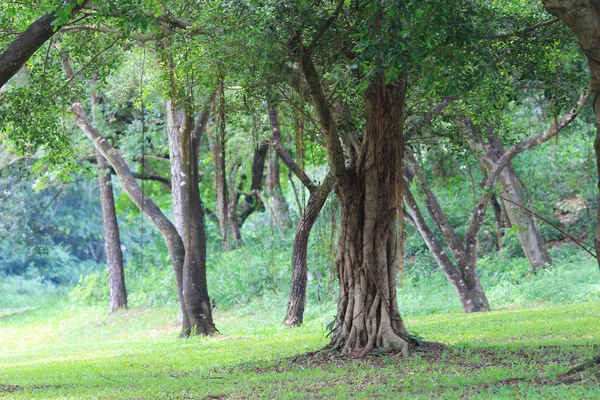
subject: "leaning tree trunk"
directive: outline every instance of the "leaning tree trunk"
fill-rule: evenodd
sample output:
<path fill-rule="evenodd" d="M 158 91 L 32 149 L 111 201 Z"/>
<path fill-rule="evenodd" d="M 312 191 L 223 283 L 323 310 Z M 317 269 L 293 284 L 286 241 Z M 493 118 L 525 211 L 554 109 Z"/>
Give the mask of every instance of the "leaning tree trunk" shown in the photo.
<path fill-rule="evenodd" d="M 445 251 L 435 235 L 428 226 L 412 194 L 408 188 L 405 188 L 404 193 L 406 209 L 412 223 L 419 232 L 436 261 L 446 276 L 462 304 L 463 311 L 467 313 L 485 311 L 489 311 L 489 305 L 486 297 L 478 277 L 476 263 L 472 262 L 462 248 L 455 252 L 455 257 L 458 261 L 455 265 Z M 446 237 L 451 233 L 446 232 Z M 428 209 L 433 209 L 429 205 Z"/>
<path fill-rule="evenodd" d="M 317 186 L 292 158 L 282 145 L 278 119 L 276 109 L 270 106 L 269 117 L 272 129 L 271 140 L 272 151 L 287 165 L 288 169 L 296 175 L 310 193 L 309 201 L 303 211 L 295 232 L 292 256 L 292 269 L 291 288 L 288 300 L 287 313 L 283 325 L 291 327 L 298 327 L 302 325 L 306 297 L 307 277 L 307 256 L 308 240 L 313 226 L 334 185 L 333 175 L 328 173 L 321 185 Z"/>
<path fill-rule="evenodd" d="M 99 182 L 102 216 L 104 231 L 106 255 L 108 267 L 110 298 L 109 308 L 111 313 L 119 309 L 127 309 L 127 300 L 120 235 L 117 221 L 111 176 L 108 163 L 100 151 L 96 150 L 97 165 L 99 173 L 98 178 Z"/>
<path fill-rule="evenodd" d="M 336 323 L 331 344 L 335 348 L 341 348 L 343 353 L 350 353 L 356 350 L 363 354 L 379 349 L 386 351 L 396 349 L 407 355 L 410 341 L 399 312 L 396 293 L 396 279 L 398 259 L 403 256 L 397 243 L 396 215 L 401 202 L 403 141 L 402 131 L 404 98 L 406 87 L 405 79 L 385 85 L 380 77 L 365 93 L 366 128 L 359 165 L 355 173 L 348 171 L 348 179 L 340 180 L 336 189 L 341 205 L 341 217 L 338 250 L 336 260 L 340 289 Z"/>
<path fill-rule="evenodd" d="M 195 334 L 208 335 L 216 333 L 216 328 L 213 322 L 211 305 L 208 293 L 206 278 L 206 241 L 204 221 L 204 213 L 198 187 L 199 181 L 197 152 L 201 133 L 205 130 L 200 124 L 193 130 L 193 118 L 185 111 L 175 111 L 172 101 L 167 101 L 168 136 L 171 165 L 173 205 L 173 211 L 176 227 L 183 240 L 185 255 L 183 266 L 183 278 L 182 282 L 184 303 L 188 318 L 188 324 L 183 326 L 185 335 Z"/>
<path fill-rule="evenodd" d="M 11 78 L 16 74 L 27 61 L 42 45 L 56 34 L 59 30 L 60 26 L 57 22 L 57 14 L 67 11 L 68 13 L 67 18 L 70 19 L 83 8 L 87 1 L 79 1 L 72 0 L 60 2 L 62 3 L 57 9 L 50 13 L 44 15 L 32 23 L 21 33 L 17 37 L 0 55 L 0 88 Z"/>
<path fill-rule="evenodd" d="M 308 240 L 313 226 L 329 195 L 333 186 L 333 178 L 329 175 L 320 187 L 310 193 L 309 199 L 296 229 L 292 253 L 292 267 L 291 288 L 288 301 L 287 313 L 283 323 L 285 326 L 294 327 L 298 327 L 302 325 L 306 297 L 307 277 L 307 258 Z"/>
<path fill-rule="evenodd" d="M 178 299 L 182 316 L 183 329 L 180 336 L 186 336 L 186 326 L 189 326 L 189 320 L 185 306 L 183 286 L 183 268 L 185 256 L 185 249 L 181 238 L 175 227 L 151 199 L 145 196 L 130 169 L 118 150 L 113 147 L 100 133 L 88 119 L 87 113 L 79 101 L 75 101 L 72 108 L 76 123 L 99 152 L 110 162 L 121 181 L 123 188 L 132 200 L 157 228 L 165 240 L 177 282 Z"/>

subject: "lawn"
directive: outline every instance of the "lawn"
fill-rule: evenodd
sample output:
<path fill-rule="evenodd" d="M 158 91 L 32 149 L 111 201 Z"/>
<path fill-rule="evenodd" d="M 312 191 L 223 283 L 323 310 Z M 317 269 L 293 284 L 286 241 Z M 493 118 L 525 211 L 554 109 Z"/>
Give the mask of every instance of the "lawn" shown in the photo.
<path fill-rule="evenodd" d="M 329 308 L 297 330 L 280 326 L 281 315 L 274 315 L 269 304 L 260 304 L 240 311 L 216 312 L 216 323 L 222 335 L 208 338 L 176 339 L 178 332 L 174 309 L 135 309 L 108 317 L 103 310 L 62 307 L 17 310 L 0 313 L 0 398 L 125 399 L 284 398 L 501 398 L 600 399 L 600 386 L 592 374 L 579 383 L 566 384 L 556 379 L 572 367 L 600 354 L 600 304 L 594 302 L 562 306 L 542 306 L 477 314 L 441 314 L 407 318 L 406 322 L 413 335 L 448 345 L 445 350 L 418 352 L 406 359 L 396 355 L 377 354 L 364 359 L 341 358 L 324 352 L 312 353 L 326 345 L 326 316 L 332 315 L 333 310 Z"/>

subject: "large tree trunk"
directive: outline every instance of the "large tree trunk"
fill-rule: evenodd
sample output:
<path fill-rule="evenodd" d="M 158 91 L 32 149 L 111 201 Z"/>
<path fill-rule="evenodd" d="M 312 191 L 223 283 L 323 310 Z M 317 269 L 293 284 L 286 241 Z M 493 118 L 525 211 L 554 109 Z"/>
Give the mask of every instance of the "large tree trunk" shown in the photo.
<path fill-rule="evenodd" d="M 590 74 L 590 97 L 594 99 L 592 104 L 596 122 L 596 137 L 594 143 L 599 180 L 598 181 L 598 203 L 600 204 L 600 90 L 600 31 L 598 27 L 600 23 L 600 5 L 598 0 L 543 0 L 543 4 L 548 11 L 563 21 L 577 37 L 580 45 L 589 62 Z M 600 207 L 598 207 L 597 212 L 595 235 L 594 241 L 596 254 L 600 255 Z M 597 257 L 598 264 L 600 268 L 600 257 Z"/>
<path fill-rule="evenodd" d="M 193 129 L 193 118 L 185 111 L 176 111 L 172 102 L 168 100 L 167 105 L 168 135 L 171 165 L 173 206 L 173 211 L 176 227 L 183 240 L 185 255 L 183 266 L 183 278 L 182 283 L 184 298 L 184 303 L 188 318 L 188 325 L 183 327 L 187 335 L 193 334 L 210 335 L 217 332 L 212 317 L 212 310 L 206 282 L 206 241 L 204 221 L 204 214 L 198 187 L 199 181 L 197 153 L 201 133 L 205 128 Z"/>
<path fill-rule="evenodd" d="M 99 174 L 98 178 L 99 182 L 102 215 L 104 231 L 106 255 L 108 267 L 110 298 L 109 308 L 111 313 L 119 309 L 127 308 L 127 299 L 120 237 L 115 208 L 113 189 L 111 180 L 111 176 L 108 163 L 100 151 L 96 150 L 96 155 Z"/>
<path fill-rule="evenodd" d="M 343 354 L 359 350 L 363 355 L 376 349 L 387 351 L 396 349 L 407 355 L 410 341 L 399 312 L 396 293 L 396 278 L 398 258 L 403 257 L 397 244 L 396 216 L 400 200 L 402 176 L 403 137 L 402 133 L 404 97 L 407 82 L 403 79 L 385 86 L 382 79 L 377 79 L 365 93 L 366 115 L 366 128 L 358 167 L 353 177 L 349 170 L 350 179 L 339 181 L 336 189 L 341 205 L 341 219 L 338 250 L 336 260 L 340 289 L 336 323 L 331 342 L 332 347 L 342 349 Z"/>
<path fill-rule="evenodd" d="M 520 187 L 518 178 L 514 169 L 510 163 L 498 174 L 497 181 L 501 188 L 500 197 L 508 199 L 508 201 L 503 201 L 504 207 L 509 218 L 510 224 L 518 226 L 517 236 L 525 254 L 530 263 L 533 272 L 539 269 L 551 264 L 552 260 L 546 248 L 542 238 L 536 227 L 532 212 L 517 205 L 525 206 L 525 202 Z M 471 139 L 469 142 L 470 146 L 476 151 L 479 159 L 488 172 L 492 170 L 505 151 L 499 137 L 490 127 L 488 137 L 488 142 L 486 145 L 481 139 Z"/>

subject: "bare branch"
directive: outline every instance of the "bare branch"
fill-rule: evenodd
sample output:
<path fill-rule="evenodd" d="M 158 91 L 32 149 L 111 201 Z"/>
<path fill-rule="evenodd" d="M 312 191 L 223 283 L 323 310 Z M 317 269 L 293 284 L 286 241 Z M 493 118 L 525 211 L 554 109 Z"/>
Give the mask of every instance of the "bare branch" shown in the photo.
<path fill-rule="evenodd" d="M 554 24 L 560 21 L 559 18 L 553 18 L 538 23 L 520 30 L 509 32 L 503 34 L 493 35 L 487 36 L 486 39 L 501 40 L 513 37 L 518 37 L 528 35 L 532 33 L 539 28 Z"/>

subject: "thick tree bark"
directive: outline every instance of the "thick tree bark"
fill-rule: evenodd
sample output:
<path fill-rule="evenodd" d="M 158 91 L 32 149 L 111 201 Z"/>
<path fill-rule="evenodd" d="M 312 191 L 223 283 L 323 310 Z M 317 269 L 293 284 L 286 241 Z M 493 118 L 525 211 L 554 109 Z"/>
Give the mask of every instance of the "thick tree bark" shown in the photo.
<path fill-rule="evenodd" d="M 353 178 L 339 182 L 336 190 L 341 204 L 341 225 L 336 263 L 338 268 L 340 287 L 336 326 L 332 335 L 332 347 L 342 349 L 343 354 L 359 350 L 362 355 L 379 348 L 385 351 L 396 349 L 405 354 L 409 351 L 409 339 L 399 312 L 396 294 L 396 278 L 398 257 L 402 257 L 397 245 L 396 218 L 401 190 L 401 165 L 403 149 L 403 138 L 402 134 L 404 97 L 406 88 L 405 79 L 386 85 L 379 78 L 365 93 L 366 115 L 366 129 L 356 172 Z"/>
<path fill-rule="evenodd" d="M 552 260 L 540 234 L 536 227 L 533 216 L 530 211 L 520 208 L 516 204 L 524 205 L 525 203 L 520 187 L 519 181 L 516 172 L 510 163 L 499 173 L 497 181 L 501 189 L 500 196 L 511 200 L 503 203 L 511 225 L 517 225 L 519 228 L 517 232 L 517 237 L 530 264 L 533 272 L 548 265 L 552 264 Z M 480 161 L 487 171 L 491 171 L 496 163 L 504 153 L 504 149 L 500 139 L 493 129 L 489 129 L 488 140 L 487 144 L 480 139 L 473 139 L 469 140 L 470 147 L 475 150 Z"/>
<path fill-rule="evenodd" d="M 598 27 L 600 23 L 600 2 L 596 0 L 542 0 L 547 11 L 554 15 L 564 22 L 576 36 L 582 49 L 588 60 L 590 72 L 590 91 L 589 95 L 593 100 L 592 105 L 596 122 L 596 137 L 594 143 L 598 173 L 598 201 L 600 205 L 600 85 L 600 31 Z M 600 255 L 600 207 L 598 207 L 594 242 L 596 254 Z M 597 257 L 598 264 L 600 268 L 600 257 Z"/>
<path fill-rule="evenodd" d="M 185 111 L 176 111 L 172 101 L 167 101 L 168 136 L 171 165 L 173 205 L 173 210 L 175 225 L 183 241 L 185 252 L 183 267 L 183 278 L 182 282 L 184 303 L 188 318 L 188 325 L 184 327 L 186 335 L 211 335 L 217 332 L 212 317 L 212 310 L 207 288 L 206 275 L 206 241 L 204 221 L 204 213 L 199 192 L 198 155 L 197 155 L 200 137 L 205 127 L 194 129 L 193 124 L 193 117 Z"/>
<path fill-rule="evenodd" d="M 35 21 L 8 46 L 0 55 L 0 87 L 2 87 L 11 77 L 15 75 L 33 54 L 61 28 L 55 25 L 57 10 L 41 17 Z M 70 17 L 77 13 L 84 5 L 86 1 L 79 5 L 73 0 L 65 3 L 61 8 L 71 8 Z"/>
<path fill-rule="evenodd" d="M 105 241 L 106 256 L 108 267 L 109 285 L 110 297 L 109 308 L 111 313 L 119 309 L 127 309 L 127 299 L 124 272 L 121 244 L 119 230 L 115 208 L 113 189 L 108 163 L 100 151 L 96 150 L 97 164 L 99 174 L 98 178 L 99 182 L 102 215 Z"/>

